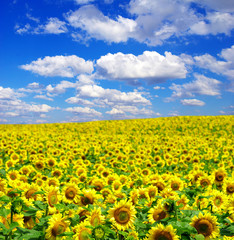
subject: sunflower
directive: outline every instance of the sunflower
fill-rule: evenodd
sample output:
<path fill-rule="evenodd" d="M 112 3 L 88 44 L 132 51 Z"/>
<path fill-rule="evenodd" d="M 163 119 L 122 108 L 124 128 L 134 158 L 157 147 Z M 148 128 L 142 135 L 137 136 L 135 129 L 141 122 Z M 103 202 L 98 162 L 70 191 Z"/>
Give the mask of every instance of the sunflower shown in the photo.
<path fill-rule="evenodd" d="M 211 195 L 210 201 L 212 202 L 213 210 L 215 211 L 219 211 L 219 212 L 225 209 L 225 206 L 227 202 L 227 196 L 221 192 L 217 190 L 212 190 L 212 192 L 208 195 Z"/>
<path fill-rule="evenodd" d="M 58 213 L 60 214 L 55 214 L 50 218 L 48 223 L 49 225 L 46 231 L 46 238 L 47 240 L 51 240 L 66 239 L 63 237 L 59 237 L 57 236 L 67 231 L 69 231 L 68 223 L 62 216 L 62 214 Z"/>
<path fill-rule="evenodd" d="M 46 182 L 47 185 L 50 186 L 59 186 L 60 184 L 59 180 L 55 178 L 48 178 Z"/>
<path fill-rule="evenodd" d="M 74 237 L 73 235 L 73 240 L 89 240 L 92 233 L 91 229 L 89 227 L 90 225 L 88 221 L 85 221 L 81 223 L 73 228 L 73 230 L 75 233 Z"/>
<path fill-rule="evenodd" d="M 46 188 L 45 198 L 50 208 L 54 208 L 54 205 L 58 203 L 59 203 L 60 199 L 61 201 L 59 189 L 58 187 L 51 186 Z"/>
<path fill-rule="evenodd" d="M 149 186 L 148 188 L 147 186 L 148 194 L 148 195 L 151 200 L 154 200 L 156 196 L 158 193 L 158 188 L 155 186 Z"/>
<path fill-rule="evenodd" d="M 89 221 L 91 225 L 95 227 L 104 223 L 104 221 L 105 217 L 101 214 L 101 209 L 100 207 L 98 208 L 94 208 L 90 213 L 89 218 L 88 216 L 87 221 Z"/>
<path fill-rule="evenodd" d="M 78 185 L 71 183 L 66 184 L 63 188 L 62 191 L 62 193 L 63 201 L 67 203 L 73 203 L 77 202 L 79 196 L 80 190 L 77 186 Z"/>
<path fill-rule="evenodd" d="M 223 187 L 226 194 L 229 195 L 229 196 L 234 194 L 234 180 L 230 178 L 226 180 Z"/>
<path fill-rule="evenodd" d="M 224 168 L 222 168 L 218 169 L 215 173 L 215 182 L 218 186 L 222 185 L 224 181 L 226 176 L 227 176 L 227 174 Z"/>
<path fill-rule="evenodd" d="M 157 221 L 159 221 L 167 217 L 169 217 L 169 215 L 166 210 L 162 208 L 164 207 L 160 204 L 159 204 L 153 208 L 150 209 L 148 213 L 149 213 L 148 218 L 150 223 L 152 224 L 156 222 Z"/>
<path fill-rule="evenodd" d="M 173 225 L 163 226 L 160 222 L 157 226 L 150 229 L 148 237 L 148 240 L 179 240 L 179 236 L 177 235 L 176 234 L 176 230 L 171 226 Z"/>
<path fill-rule="evenodd" d="M 172 179 L 170 181 L 170 186 L 173 191 L 181 191 L 184 187 L 183 181 L 178 177 L 172 177 Z"/>
<path fill-rule="evenodd" d="M 24 186 L 24 191 L 23 196 L 27 199 L 32 199 L 36 201 L 37 200 L 41 200 L 41 195 L 39 194 L 34 194 L 37 192 L 41 190 L 39 186 L 36 184 L 31 184 L 31 185 L 27 183 L 25 183 Z"/>
<path fill-rule="evenodd" d="M 77 203 L 82 206 L 86 206 L 90 204 L 95 204 L 100 197 L 102 197 L 102 196 L 97 194 L 95 190 L 96 189 L 83 189 L 80 195 Z"/>
<path fill-rule="evenodd" d="M 14 214 L 13 217 L 13 222 L 17 222 L 19 224 L 18 227 L 22 227 L 23 229 L 24 225 L 24 215 L 20 213 L 21 214 Z M 11 214 L 8 214 L 6 217 L 0 216 L 0 223 L 4 224 L 5 227 L 9 229 L 10 227 L 11 218 Z M 14 231 L 16 230 L 16 226 L 13 230 Z"/>
<path fill-rule="evenodd" d="M 121 200 L 112 208 L 108 211 L 111 223 L 112 222 L 119 230 L 123 230 L 134 227 L 133 226 L 134 220 L 135 219 L 136 211 L 134 207 L 131 203 L 132 202 L 127 202 L 127 200 Z"/>
<path fill-rule="evenodd" d="M 192 226 L 197 229 L 198 234 L 202 234 L 205 238 L 206 239 L 212 239 L 217 237 L 218 235 L 219 237 L 219 230 L 217 226 L 217 218 L 209 213 L 204 214 L 204 215 L 200 212 L 198 216 L 194 216 L 192 219 L 191 227 Z"/>

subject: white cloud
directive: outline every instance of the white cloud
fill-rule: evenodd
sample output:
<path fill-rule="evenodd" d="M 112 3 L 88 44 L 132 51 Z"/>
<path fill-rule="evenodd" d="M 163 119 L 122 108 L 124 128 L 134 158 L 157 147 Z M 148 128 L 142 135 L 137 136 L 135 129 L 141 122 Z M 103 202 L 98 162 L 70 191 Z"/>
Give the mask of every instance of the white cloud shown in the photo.
<path fill-rule="evenodd" d="M 29 64 L 19 66 L 25 70 L 31 71 L 40 75 L 54 77 L 54 76 L 67 77 L 71 78 L 83 73 L 92 73 L 93 69 L 93 63 L 90 61 L 86 61 L 82 58 L 80 58 L 74 55 L 70 55 L 72 56 L 55 56 L 53 57 L 47 56 L 43 59 L 39 58 L 35 61 L 33 61 Z"/>
<path fill-rule="evenodd" d="M 136 91 L 132 92 L 122 92 L 118 90 L 114 89 L 105 89 L 100 86 L 96 85 L 85 85 L 77 87 L 77 98 L 97 98 L 97 103 L 102 103 L 109 106 L 117 104 L 122 105 L 130 105 L 128 104 L 135 105 L 139 105 L 137 104 L 146 105 L 151 105 L 150 101 L 143 97 L 140 93 Z"/>
<path fill-rule="evenodd" d="M 6 119 L 0 119 L 1 124 L 2 123 L 5 123 L 9 121 Z"/>
<path fill-rule="evenodd" d="M 94 38 L 98 40 L 103 40 L 109 42 L 113 42 L 117 43 L 122 42 L 126 42 L 131 35 L 135 31 L 136 25 L 134 20 L 122 17 L 123 16 L 118 16 L 116 20 L 111 19 L 108 17 L 103 15 L 103 13 L 98 10 L 95 6 L 91 5 L 83 6 L 78 9 L 78 10 L 73 12 L 69 12 L 66 17 L 67 20 L 72 27 L 85 31 L 86 37 L 90 38 Z"/>
<path fill-rule="evenodd" d="M 16 33 L 21 34 L 57 34 L 66 33 L 68 30 L 66 26 L 66 22 L 62 21 L 55 17 L 49 17 L 45 24 L 39 24 L 39 19 L 35 18 L 30 15 L 27 16 L 30 20 L 32 20 L 38 24 L 37 26 L 33 26 L 28 23 L 21 27 L 17 24 L 15 27 L 16 31 Z M 29 17 L 30 16 L 30 19 Z"/>
<path fill-rule="evenodd" d="M 161 55 L 154 51 L 146 51 L 141 55 L 136 56 L 132 54 L 126 54 L 120 53 L 113 54 L 109 53 L 97 60 L 97 75 L 104 78 L 110 79 L 125 80 L 131 84 L 135 84 L 136 79 L 143 79 L 150 83 L 156 83 L 163 82 L 169 79 L 185 78 L 187 71 L 185 67 L 184 62 L 177 56 L 173 55 L 169 52 L 165 52 L 165 56 Z"/>
<path fill-rule="evenodd" d="M 27 33 L 30 32 L 31 28 L 32 28 L 30 24 L 27 23 L 24 27 L 21 27 L 18 25 L 15 26 L 16 32 L 16 33 L 21 34 Z"/>
<path fill-rule="evenodd" d="M 27 88 L 33 89 L 36 89 L 40 88 L 40 84 L 38 82 L 34 82 L 29 84 L 28 83 Z"/>
<path fill-rule="evenodd" d="M 95 1 L 96 0 L 74 0 L 75 2 L 76 3 L 80 5 L 87 4 L 88 4 Z"/>
<path fill-rule="evenodd" d="M 53 99 L 44 95 L 35 95 L 34 98 L 37 99 L 41 99 L 51 101 L 55 101 Z"/>
<path fill-rule="evenodd" d="M 35 104 L 31 104 L 33 105 L 29 105 L 27 111 L 32 112 L 43 113 L 48 112 L 55 109 L 55 108 L 52 107 L 46 104 L 37 105 Z"/>
<path fill-rule="evenodd" d="M 124 111 L 121 110 L 116 108 L 112 108 L 111 110 L 106 112 L 107 114 L 114 115 L 124 115 L 125 114 Z"/>
<path fill-rule="evenodd" d="M 205 104 L 206 103 L 202 101 L 197 99 L 184 99 L 180 101 L 183 105 L 196 106 L 204 106 Z"/>
<path fill-rule="evenodd" d="M 32 16 L 32 15 L 28 13 L 27 12 L 26 17 L 32 21 L 35 21 L 33 22 L 39 23 L 40 21 L 40 19 Z"/>
<path fill-rule="evenodd" d="M 156 86 L 152 88 L 156 90 L 163 89 L 164 91 L 165 87 Z"/>
<path fill-rule="evenodd" d="M 207 7 L 213 10 L 219 11 L 230 12 L 234 12 L 234 5 L 232 0 L 188 0 L 186 1 L 196 2 L 200 4 L 205 7 Z"/>
<path fill-rule="evenodd" d="M 139 41 L 145 43 L 149 45 L 158 45 L 162 44 L 164 40 L 168 39 L 172 36 L 178 36 L 185 33 L 194 22 L 195 24 L 198 20 L 198 17 L 190 7 L 188 2 L 184 1 L 160 0 L 143 0 L 131 0 L 129 6 L 129 10 L 132 15 L 136 16 L 137 30 L 135 33 L 134 38 Z"/>
<path fill-rule="evenodd" d="M 19 97 L 23 97 L 25 95 L 22 93 L 20 93 L 11 88 L 7 87 L 9 88 L 4 88 L 0 86 L 0 100 L 8 100 L 15 99 Z"/>
<path fill-rule="evenodd" d="M 47 123 L 47 120 L 43 119 L 38 119 L 37 118 L 36 123 L 40 124 Z"/>
<path fill-rule="evenodd" d="M 50 84 L 46 87 L 46 90 L 48 93 L 56 95 L 61 94 L 66 92 L 66 89 L 71 88 L 76 88 L 78 84 L 78 82 L 73 83 L 73 82 L 66 81 L 62 81 L 54 87 Z"/>
<path fill-rule="evenodd" d="M 190 27 L 190 33 L 195 34 L 202 35 L 206 35 L 211 34 L 216 35 L 220 33 L 223 33 L 227 35 L 230 35 L 231 30 L 234 28 L 234 15 L 233 15 L 229 13 L 211 12 L 207 14 L 207 15 L 204 19 L 196 23 Z"/>
<path fill-rule="evenodd" d="M 38 31 L 38 33 L 43 32 L 41 33 L 50 34 L 59 34 L 64 33 L 68 31 L 65 25 L 66 25 L 66 23 L 56 18 L 51 18 L 53 17 L 49 18 L 46 24 L 45 25 L 41 25 L 37 28 L 39 29 L 34 31 Z"/>
<path fill-rule="evenodd" d="M 90 117 L 90 116 L 95 117 L 101 117 L 102 115 L 102 113 L 88 107 L 69 107 L 71 108 L 66 108 L 65 111 L 71 112 L 75 114 L 78 114 Z"/>
<path fill-rule="evenodd" d="M 78 97 L 71 97 L 67 99 L 66 98 L 65 102 L 72 104 L 89 105 L 91 106 L 94 105 L 94 103 L 88 100 L 83 99 Z"/>
<path fill-rule="evenodd" d="M 220 91 L 219 87 L 221 83 L 221 82 L 215 79 L 206 77 L 202 75 L 198 74 L 194 74 L 195 78 L 195 80 L 191 82 L 180 85 L 174 84 L 174 83 L 168 88 L 172 90 L 173 90 L 172 96 L 166 100 L 170 101 L 175 99 L 178 98 L 194 97 L 196 95 L 203 95 L 216 96 L 220 95 Z"/>
<path fill-rule="evenodd" d="M 179 116 L 180 115 L 178 111 L 172 111 L 168 113 L 168 116 Z"/>
<path fill-rule="evenodd" d="M 231 48 L 223 49 L 219 55 L 217 55 L 225 60 L 218 60 L 214 57 L 208 54 L 203 55 L 194 57 L 195 61 L 195 64 L 201 68 L 207 69 L 211 71 L 212 72 L 225 76 L 231 81 L 227 89 L 229 91 L 234 91 L 234 44 Z"/>

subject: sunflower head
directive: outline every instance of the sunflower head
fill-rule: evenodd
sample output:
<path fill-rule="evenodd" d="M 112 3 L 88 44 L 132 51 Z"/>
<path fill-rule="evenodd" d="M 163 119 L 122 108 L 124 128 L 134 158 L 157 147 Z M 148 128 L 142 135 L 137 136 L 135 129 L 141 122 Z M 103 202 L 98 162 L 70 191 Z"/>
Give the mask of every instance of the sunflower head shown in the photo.
<path fill-rule="evenodd" d="M 215 238 L 219 235 L 219 231 L 217 225 L 217 218 L 209 213 L 204 214 L 204 215 L 200 212 L 198 216 L 193 217 L 191 225 L 197 230 L 198 234 L 202 234 L 206 239 Z"/>
<path fill-rule="evenodd" d="M 157 226 L 150 229 L 148 237 L 149 240 L 179 240 L 179 238 L 177 234 L 176 236 L 176 232 L 171 225 L 163 226 L 161 223 L 157 225 Z"/>
<path fill-rule="evenodd" d="M 122 200 L 116 204 L 113 208 L 109 210 L 110 221 L 120 230 L 124 230 L 133 226 L 134 219 L 136 214 L 136 211 L 133 205 L 125 200 Z"/>
<path fill-rule="evenodd" d="M 49 221 L 49 225 L 46 231 L 46 239 L 55 240 L 57 239 L 57 236 L 63 233 L 68 230 L 68 223 L 64 220 L 66 219 L 62 218 L 62 214 L 58 213 L 60 214 L 55 214 L 51 217 Z"/>

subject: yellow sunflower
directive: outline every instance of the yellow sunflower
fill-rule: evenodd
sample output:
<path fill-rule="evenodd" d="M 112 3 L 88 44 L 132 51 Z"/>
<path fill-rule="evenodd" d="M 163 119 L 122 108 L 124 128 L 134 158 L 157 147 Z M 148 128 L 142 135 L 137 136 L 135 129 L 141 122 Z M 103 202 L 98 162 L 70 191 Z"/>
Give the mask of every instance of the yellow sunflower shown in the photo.
<path fill-rule="evenodd" d="M 134 220 L 135 219 L 136 211 L 134 207 L 131 202 L 127 202 L 126 200 L 122 200 L 119 202 L 112 208 L 108 211 L 111 223 L 112 222 L 119 230 L 123 230 L 134 227 L 133 226 Z"/>
<path fill-rule="evenodd" d="M 82 206 L 85 206 L 91 204 L 95 204 L 99 198 L 102 198 L 102 195 L 98 195 L 95 190 L 96 189 L 83 189 L 80 195 L 77 203 Z"/>
<path fill-rule="evenodd" d="M 166 226 L 166 227 L 161 224 L 161 223 L 157 225 L 157 226 L 150 229 L 148 237 L 148 240 L 179 240 L 179 236 L 177 235 L 176 234 L 176 230 L 170 225 Z"/>
<path fill-rule="evenodd" d="M 105 218 L 101 213 L 101 209 L 100 207 L 98 208 L 94 208 L 90 213 L 89 218 L 88 216 L 87 221 L 89 221 L 91 225 L 95 227 L 96 226 L 100 225 L 104 223 Z"/>
<path fill-rule="evenodd" d="M 219 230 L 217 226 L 217 218 L 209 213 L 204 214 L 204 215 L 200 212 L 198 216 L 194 216 L 192 219 L 191 227 L 192 226 L 197 229 L 198 234 L 202 234 L 205 238 L 206 240 L 209 239 L 213 239 L 219 236 Z"/>
<path fill-rule="evenodd" d="M 62 193 L 63 201 L 67 203 L 73 203 L 77 202 L 79 196 L 80 190 L 77 186 L 78 185 L 71 183 L 66 184 L 63 188 L 62 191 Z"/>
<path fill-rule="evenodd" d="M 54 205 L 59 203 L 61 199 L 61 194 L 60 196 L 59 188 L 57 187 L 51 186 L 46 188 L 45 196 L 45 200 L 46 200 L 49 206 L 49 213 L 54 213 L 56 209 L 55 209 Z"/>
<path fill-rule="evenodd" d="M 90 238 L 90 234 L 91 236 L 92 232 L 90 228 L 87 226 L 90 226 L 90 223 L 87 221 L 85 221 L 81 223 L 73 228 L 73 232 L 75 232 L 75 235 L 73 236 L 73 240 L 89 240 Z"/>
<path fill-rule="evenodd" d="M 169 213 L 168 215 L 167 210 L 166 212 L 161 204 L 159 204 L 153 208 L 150 209 L 148 213 L 149 213 L 148 218 L 150 223 L 152 224 L 156 222 L 157 221 L 159 221 L 169 216 Z"/>
<path fill-rule="evenodd" d="M 46 238 L 47 240 L 51 240 L 66 239 L 63 237 L 59 237 L 57 236 L 67 231 L 69 231 L 69 225 L 67 221 L 62 217 L 62 214 L 58 213 L 60 214 L 55 214 L 50 218 L 48 223 L 49 225 L 46 231 Z"/>

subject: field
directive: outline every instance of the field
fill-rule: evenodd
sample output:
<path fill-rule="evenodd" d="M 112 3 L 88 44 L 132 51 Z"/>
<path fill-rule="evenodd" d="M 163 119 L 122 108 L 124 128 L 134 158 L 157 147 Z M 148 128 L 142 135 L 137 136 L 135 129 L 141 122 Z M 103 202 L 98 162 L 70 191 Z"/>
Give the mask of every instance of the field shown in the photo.
<path fill-rule="evenodd" d="M 177 117 L 149 119 L 56 124 L 24 125 L 0 125 L 0 239 L 17 239 L 21 240 L 34 239 L 75 239 L 79 240 L 92 239 L 165 240 L 194 239 L 198 240 L 207 239 L 233 239 L 234 233 L 234 157 L 233 127 L 234 116 L 200 116 L 198 117 Z"/>

